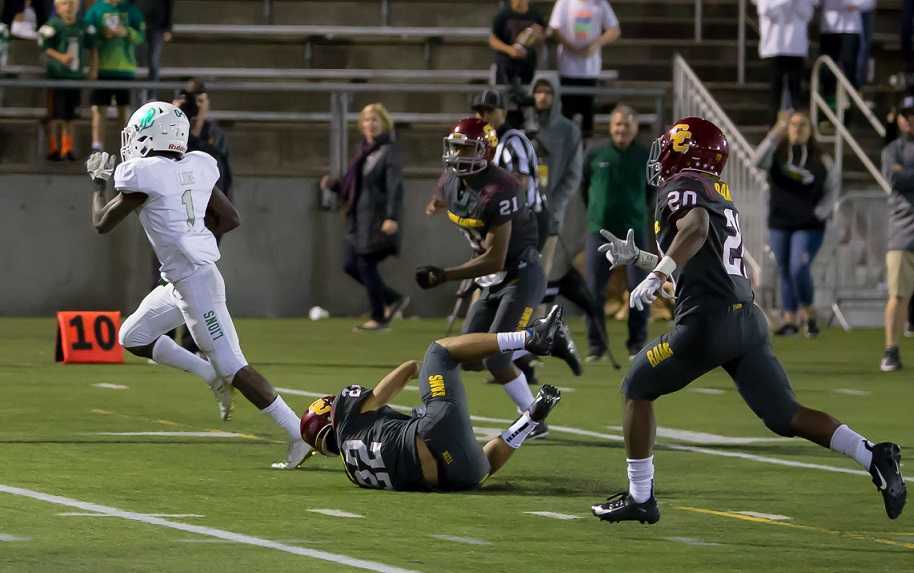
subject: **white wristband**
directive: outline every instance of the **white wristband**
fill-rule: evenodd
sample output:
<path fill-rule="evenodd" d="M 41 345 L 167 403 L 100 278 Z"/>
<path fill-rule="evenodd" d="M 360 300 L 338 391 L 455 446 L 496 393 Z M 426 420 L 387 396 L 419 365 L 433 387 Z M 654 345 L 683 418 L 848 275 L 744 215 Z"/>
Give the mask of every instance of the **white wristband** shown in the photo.
<path fill-rule="evenodd" d="M 668 256 L 664 256 L 657 265 L 654 269 L 654 272 L 662 273 L 668 277 L 672 276 L 672 273 L 676 270 L 677 266 L 675 262 L 672 258 Z"/>

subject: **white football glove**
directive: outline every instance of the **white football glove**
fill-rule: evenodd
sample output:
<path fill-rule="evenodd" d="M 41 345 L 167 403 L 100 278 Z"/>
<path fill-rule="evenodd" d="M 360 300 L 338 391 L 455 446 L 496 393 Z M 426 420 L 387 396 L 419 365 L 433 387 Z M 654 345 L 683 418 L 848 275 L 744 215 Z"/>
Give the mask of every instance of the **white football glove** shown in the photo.
<path fill-rule="evenodd" d="M 634 263 L 638 258 L 640 251 L 635 245 L 634 238 L 634 231 L 630 228 L 624 241 L 616 236 L 608 230 L 601 229 L 600 234 L 608 241 L 598 247 L 598 251 L 604 254 L 606 258 L 611 264 L 610 270 L 618 266 L 625 266 Z"/>
<path fill-rule="evenodd" d="M 100 180 L 107 183 L 112 177 L 115 168 L 116 156 L 105 152 L 93 152 L 86 161 L 86 165 L 87 173 L 92 181 Z"/>
<path fill-rule="evenodd" d="M 663 286 L 667 279 L 657 272 L 651 272 L 642 282 L 637 285 L 630 295 L 630 307 L 635 308 L 639 311 L 649 308 L 652 303 L 656 300 L 658 291 L 663 298 L 673 299 L 663 288 Z"/>

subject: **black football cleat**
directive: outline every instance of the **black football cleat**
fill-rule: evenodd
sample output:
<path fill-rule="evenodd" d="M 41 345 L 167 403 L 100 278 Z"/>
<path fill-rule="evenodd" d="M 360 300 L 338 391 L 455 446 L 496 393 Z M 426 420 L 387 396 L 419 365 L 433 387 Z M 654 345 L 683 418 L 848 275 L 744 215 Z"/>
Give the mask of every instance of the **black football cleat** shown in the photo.
<path fill-rule="evenodd" d="M 887 516 L 891 519 L 896 519 L 902 512 L 906 502 L 906 486 L 900 470 L 900 448 L 896 443 L 884 442 L 867 447 L 872 453 L 872 459 L 869 470 L 873 482 L 882 495 Z"/>
<path fill-rule="evenodd" d="M 571 337 L 566 324 L 563 321 L 556 334 L 553 344 L 552 355 L 565 361 L 575 376 L 581 376 L 583 371 L 580 359 L 577 353 L 575 343 Z"/>
<path fill-rule="evenodd" d="M 648 500 L 642 503 L 635 502 L 626 490 L 609 497 L 605 503 L 593 505 L 592 510 L 593 515 L 604 521 L 612 523 L 627 521 L 637 521 L 641 523 L 655 524 L 660 518 L 660 512 L 653 492 Z"/>
<path fill-rule="evenodd" d="M 525 347 L 529 352 L 538 355 L 550 355 L 559 330 L 564 323 L 563 319 L 564 311 L 560 305 L 555 305 L 544 318 L 539 320 L 532 326 L 527 329 L 527 339 Z"/>
<path fill-rule="evenodd" d="M 530 419 L 537 422 L 541 422 L 545 420 L 561 399 L 561 392 L 554 386 L 545 383 L 540 389 L 529 410 Z"/>

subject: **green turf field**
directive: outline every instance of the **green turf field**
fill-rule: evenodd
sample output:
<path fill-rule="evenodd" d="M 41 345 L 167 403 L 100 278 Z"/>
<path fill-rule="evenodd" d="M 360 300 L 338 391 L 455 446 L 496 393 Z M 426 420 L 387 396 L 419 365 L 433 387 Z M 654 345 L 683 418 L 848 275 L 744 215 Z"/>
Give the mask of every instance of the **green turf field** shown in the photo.
<path fill-rule="evenodd" d="M 748 411 L 726 377 L 717 372 L 658 402 L 658 421 L 663 429 L 655 459 L 662 517 L 658 525 L 606 525 L 589 516 L 589 505 L 626 486 L 618 390 L 621 375 L 603 361 L 577 380 L 555 359 L 540 369 L 541 379 L 568 389 L 553 418 L 550 438 L 526 444 L 502 471 L 478 491 L 464 494 L 410 494 L 360 490 L 348 482 L 337 459 L 311 458 L 299 472 L 273 471 L 268 465 L 284 456 L 283 436 L 249 404 L 239 401 L 233 421 L 222 424 L 208 388 L 192 376 L 130 358 L 120 366 L 64 366 L 53 364 L 54 319 L 2 319 L 0 329 L 0 572 L 105 572 L 356 571 L 355 564 L 373 571 L 471 572 L 659 571 L 914 571 L 914 507 L 894 522 L 886 519 L 879 494 L 852 461 L 804 442 L 777 439 Z M 285 393 L 287 401 L 300 412 L 312 401 L 311 393 L 334 393 L 347 384 L 373 385 L 389 368 L 409 358 L 420 358 L 427 344 L 443 332 L 443 320 L 401 320 L 390 334 L 352 334 L 352 321 L 240 320 L 237 327 L 248 359 Z M 777 340 L 776 349 L 788 369 L 800 401 L 832 413 L 869 437 L 914 447 L 914 378 L 909 370 L 887 375 L 878 372 L 882 336 L 877 331 L 842 332 L 832 329 L 816 340 Z M 475 422 L 481 432 L 502 428 L 515 414 L 502 390 L 485 384 L 483 374 L 465 375 L 474 415 L 490 418 Z M 414 406 L 418 395 L 408 387 L 395 403 Z M 914 341 L 905 338 L 902 357 L 914 362 Z M 102 433 L 178 432 L 173 436 L 106 435 Z M 614 346 L 621 353 L 622 326 L 613 324 Z M 325 508 L 358 516 L 340 517 L 312 512 Z M 232 432 L 195 437 L 184 432 Z M 582 323 L 572 323 L 581 343 Z"/>

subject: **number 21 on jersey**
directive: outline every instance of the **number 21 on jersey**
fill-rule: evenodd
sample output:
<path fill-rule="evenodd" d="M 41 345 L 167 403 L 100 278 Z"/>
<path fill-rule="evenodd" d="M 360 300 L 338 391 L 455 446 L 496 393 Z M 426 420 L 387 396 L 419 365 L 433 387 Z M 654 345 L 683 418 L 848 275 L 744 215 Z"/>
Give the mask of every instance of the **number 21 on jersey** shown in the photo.
<path fill-rule="evenodd" d="M 725 208 L 724 213 L 726 220 L 726 228 L 728 235 L 724 243 L 722 261 L 725 269 L 729 275 L 739 276 L 744 278 L 748 278 L 743 261 L 743 243 L 739 219 L 739 213 L 729 208 Z"/>

